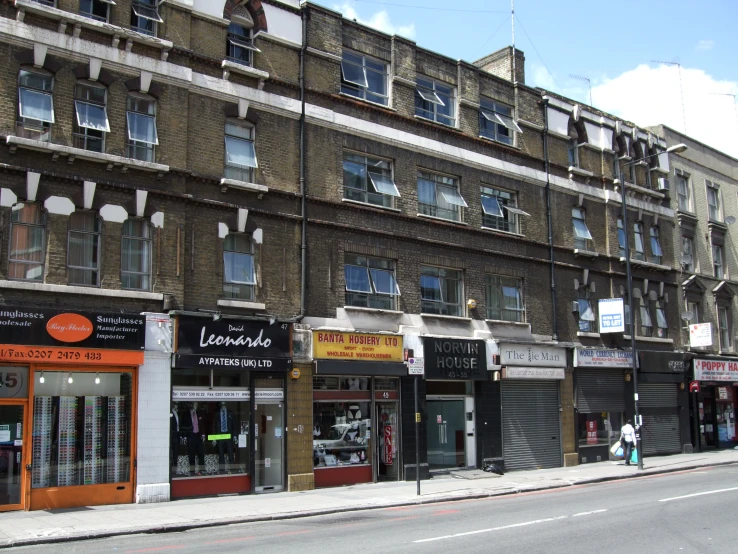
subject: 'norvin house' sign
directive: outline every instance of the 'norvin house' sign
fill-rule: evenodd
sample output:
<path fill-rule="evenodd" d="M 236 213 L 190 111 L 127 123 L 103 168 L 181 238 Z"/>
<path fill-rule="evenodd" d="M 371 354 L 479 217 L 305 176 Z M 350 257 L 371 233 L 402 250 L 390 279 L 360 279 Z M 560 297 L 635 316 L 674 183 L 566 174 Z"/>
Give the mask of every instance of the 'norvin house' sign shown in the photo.
<path fill-rule="evenodd" d="M 423 338 L 425 363 L 425 379 L 462 380 L 488 380 L 489 376 L 486 370 L 486 352 L 484 340 L 474 340 L 435 338 Z"/>

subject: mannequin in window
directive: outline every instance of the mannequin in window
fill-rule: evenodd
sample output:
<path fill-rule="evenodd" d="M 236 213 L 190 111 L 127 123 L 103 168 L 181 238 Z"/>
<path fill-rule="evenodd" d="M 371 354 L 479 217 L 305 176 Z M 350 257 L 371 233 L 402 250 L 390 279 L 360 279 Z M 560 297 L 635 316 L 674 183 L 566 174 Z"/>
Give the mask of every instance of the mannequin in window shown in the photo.
<path fill-rule="evenodd" d="M 213 447 L 217 443 L 219 459 L 219 467 L 221 472 L 225 470 L 226 473 L 231 473 L 231 467 L 234 463 L 234 450 L 233 441 L 235 434 L 234 420 L 232 414 L 227 408 L 225 402 L 220 402 L 218 410 L 214 415 L 211 425 L 212 434 L 225 437 L 213 441 Z M 225 464 L 225 454 L 226 450 L 228 454 L 228 465 Z"/>
<path fill-rule="evenodd" d="M 193 468 L 195 461 L 195 456 L 197 453 L 198 463 L 198 469 L 194 474 L 201 475 L 205 468 L 203 440 L 204 440 L 204 430 L 202 416 L 197 413 L 198 406 L 198 402 L 193 402 L 185 419 L 186 418 L 189 429 L 187 440 L 189 467 L 190 474 L 193 474 Z"/>
<path fill-rule="evenodd" d="M 178 449 L 180 437 L 180 425 L 179 408 L 178 403 L 174 402 L 172 405 L 170 416 L 170 466 L 176 470 L 178 455 L 177 451 Z"/>

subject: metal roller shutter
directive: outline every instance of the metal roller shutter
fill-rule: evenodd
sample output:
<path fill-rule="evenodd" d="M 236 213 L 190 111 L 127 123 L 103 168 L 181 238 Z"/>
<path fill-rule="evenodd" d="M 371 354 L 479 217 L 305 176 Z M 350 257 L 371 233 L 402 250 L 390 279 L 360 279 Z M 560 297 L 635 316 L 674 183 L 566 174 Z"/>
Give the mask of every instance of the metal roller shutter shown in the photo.
<path fill-rule="evenodd" d="M 577 410 L 581 413 L 606 412 L 625 412 L 625 404 L 624 378 L 622 369 L 577 369 L 576 373 L 577 401 Z"/>
<path fill-rule="evenodd" d="M 680 453 L 682 448 L 681 441 L 679 413 L 678 391 L 677 384 L 671 383 L 653 384 L 639 384 L 639 405 L 643 413 L 643 426 L 640 431 L 645 456 L 660 454 Z"/>
<path fill-rule="evenodd" d="M 562 458 L 559 401 L 559 389 L 557 381 L 545 381 L 519 382 L 511 381 L 502 383 L 503 450 L 505 469 L 537 469 L 562 467 Z"/>

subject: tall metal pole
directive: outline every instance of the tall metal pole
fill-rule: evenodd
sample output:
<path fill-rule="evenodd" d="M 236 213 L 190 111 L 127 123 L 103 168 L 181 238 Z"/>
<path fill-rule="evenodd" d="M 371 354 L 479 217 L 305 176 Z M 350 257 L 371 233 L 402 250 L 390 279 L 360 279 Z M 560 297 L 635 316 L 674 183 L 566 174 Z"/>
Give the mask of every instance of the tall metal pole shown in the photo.
<path fill-rule="evenodd" d="M 638 429 L 639 421 L 639 411 L 637 355 L 635 333 L 635 316 L 633 308 L 633 293 L 632 278 L 630 256 L 630 229 L 628 225 L 627 212 L 627 194 L 624 180 L 621 175 L 622 216 L 625 238 L 626 278 L 627 282 L 628 304 L 630 319 L 630 328 L 632 359 L 634 394 L 635 424 Z M 640 435 L 637 431 L 636 436 L 638 441 L 637 456 L 638 469 L 643 471 L 643 463 L 642 448 L 640 444 Z"/>
<path fill-rule="evenodd" d="M 418 394 L 418 378 L 417 374 L 414 378 L 414 399 L 415 421 L 415 446 L 416 468 L 416 481 L 417 495 L 421 496 L 420 481 L 420 462 L 419 457 L 420 453 L 419 438 L 419 430 L 420 418 Z"/>

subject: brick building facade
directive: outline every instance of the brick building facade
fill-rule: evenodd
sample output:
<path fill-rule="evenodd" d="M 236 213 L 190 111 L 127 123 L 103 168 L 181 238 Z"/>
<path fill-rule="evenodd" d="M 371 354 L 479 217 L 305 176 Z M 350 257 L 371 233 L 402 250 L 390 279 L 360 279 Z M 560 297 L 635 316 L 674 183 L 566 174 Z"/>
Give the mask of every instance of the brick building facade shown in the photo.
<path fill-rule="evenodd" d="M 638 309 L 634 322 L 640 350 L 669 352 L 679 348 L 678 276 L 674 264 L 674 211 L 660 178 L 669 172 L 665 140 L 610 115 L 525 84 L 525 55 L 516 50 L 514 83 L 510 47 L 472 63 L 456 61 L 347 20 L 334 10 L 290 0 L 130 2 L 18 0 L 0 4 L 0 48 L 5 59 L 0 87 L 2 189 L 0 271 L 0 300 L 4 306 L 168 313 L 176 319 L 171 374 L 160 380 L 161 395 L 138 404 L 137 418 L 170 421 L 169 456 L 158 450 L 156 464 L 169 468 L 148 484 L 129 477 L 138 502 L 216 493 L 303 489 L 360 480 L 413 478 L 415 469 L 413 381 L 392 359 L 357 362 L 313 357 L 315 333 L 351 333 L 362 345 L 398 340 L 427 366 L 421 384 L 420 461 L 423 474 L 437 467 L 479 467 L 492 458 L 512 469 L 570 465 L 603 458 L 621 419 L 631 412 L 629 369 L 615 365 L 606 382 L 575 365 L 589 351 L 628 352 L 626 337 L 598 333 L 597 300 L 623 296 L 625 274 L 618 233 L 621 187 L 624 183 L 641 241 L 633 243 Z M 184 329 L 202 324 L 205 362 L 187 368 Z M 275 331 L 274 341 L 293 330 L 294 366 L 281 353 L 268 353 L 255 338 Z M 218 364 L 266 359 L 274 371 L 232 371 Z M 588 396 L 614 386 L 619 401 L 600 406 Z M 211 335 L 243 340 L 230 352 L 204 340 Z M 26 404 L 26 428 L 34 410 Z"/>

